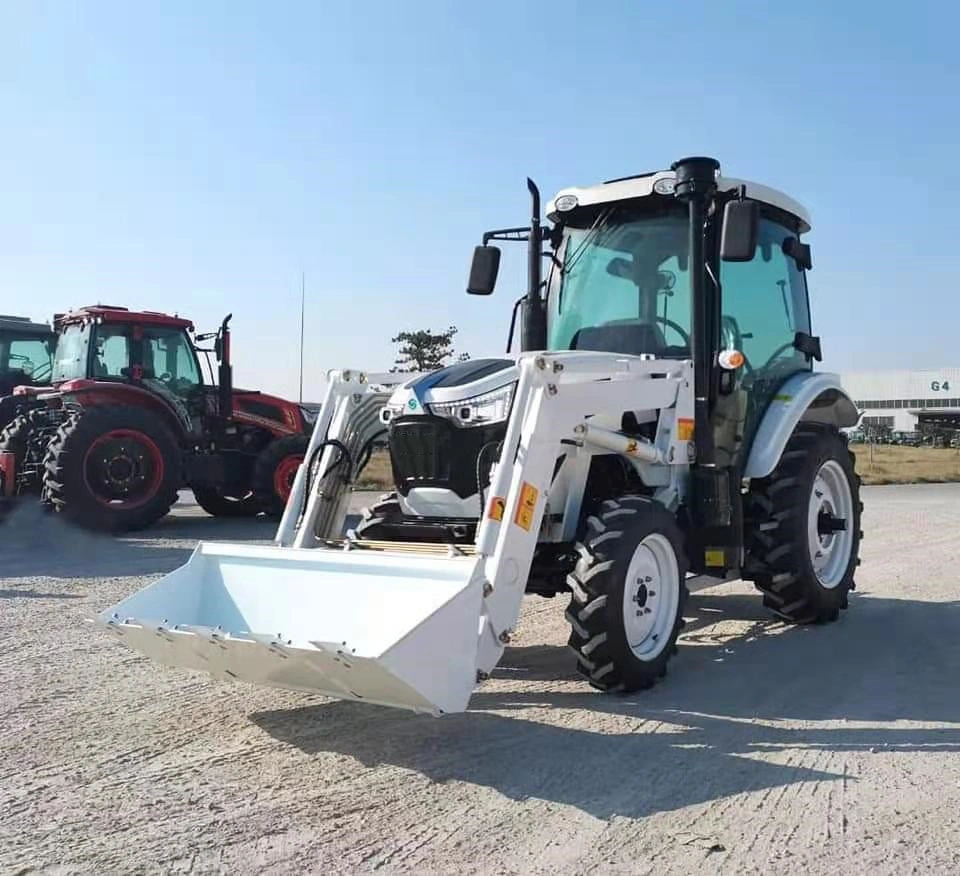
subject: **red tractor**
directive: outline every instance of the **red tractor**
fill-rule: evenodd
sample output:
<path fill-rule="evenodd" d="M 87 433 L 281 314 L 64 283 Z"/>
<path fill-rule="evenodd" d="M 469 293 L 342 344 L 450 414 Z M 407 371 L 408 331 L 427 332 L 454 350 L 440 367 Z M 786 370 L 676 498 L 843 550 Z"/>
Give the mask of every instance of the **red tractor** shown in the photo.
<path fill-rule="evenodd" d="M 51 388 L 17 388 L 24 401 L 18 416 L 0 435 L 0 479 L 6 495 L 40 491 L 53 510 L 88 528 L 117 532 L 145 528 L 167 514 L 182 487 L 190 487 L 201 507 L 214 516 L 281 515 L 295 475 L 306 451 L 313 413 L 295 403 L 263 393 L 233 388 L 228 315 L 217 332 L 195 336 L 191 321 L 155 312 L 133 312 L 121 307 L 97 305 L 56 316 L 57 343 Z M 198 354 L 203 353 L 211 379 L 204 382 Z M 215 353 L 219 372 L 215 381 L 209 353 Z M 197 343 L 213 340 L 213 349 L 200 348 Z"/>

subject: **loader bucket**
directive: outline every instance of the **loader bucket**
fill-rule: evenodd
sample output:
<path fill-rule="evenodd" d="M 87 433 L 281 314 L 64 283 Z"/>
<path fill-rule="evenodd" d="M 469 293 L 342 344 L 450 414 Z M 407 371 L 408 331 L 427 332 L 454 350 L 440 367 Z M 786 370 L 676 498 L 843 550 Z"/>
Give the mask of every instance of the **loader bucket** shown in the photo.
<path fill-rule="evenodd" d="M 465 710 L 476 681 L 476 657 L 483 597 L 482 578 L 475 574 L 478 558 L 340 549 L 298 549 L 272 546 L 200 543 L 186 564 L 99 615 L 98 623 L 115 632 L 133 648 L 162 663 L 208 672 L 218 677 L 437 714 Z"/>

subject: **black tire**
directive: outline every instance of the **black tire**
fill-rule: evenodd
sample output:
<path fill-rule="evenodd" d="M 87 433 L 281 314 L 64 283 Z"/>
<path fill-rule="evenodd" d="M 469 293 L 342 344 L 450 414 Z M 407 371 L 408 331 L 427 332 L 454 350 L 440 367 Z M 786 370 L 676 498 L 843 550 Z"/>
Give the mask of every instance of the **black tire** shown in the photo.
<path fill-rule="evenodd" d="M 745 503 L 745 542 L 747 550 L 744 578 L 752 581 L 763 594 L 764 605 L 782 619 L 797 624 L 833 622 L 848 605 L 848 593 L 855 588 L 854 575 L 859 562 L 859 547 L 862 536 L 861 523 L 860 479 L 855 470 L 855 458 L 844 437 L 836 428 L 812 424 L 800 424 L 788 442 L 777 467 L 768 477 L 752 481 Z M 845 521 L 846 530 L 832 536 L 820 528 L 829 530 L 840 517 L 827 514 L 825 524 L 822 510 L 817 516 L 817 536 L 821 543 L 813 546 L 809 525 L 811 504 L 819 473 L 827 469 L 837 478 L 841 472 L 847 483 L 852 518 Z M 842 532 L 850 532 L 849 558 L 844 564 L 842 556 L 827 559 L 836 571 L 831 575 L 818 575 L 811 552 L 816 550 L 821 558 L 828 545 L 830 550 L 844 548 L 847 543 Z M 832 581 L 833 586 L 824 586 L 820 578 Z"/>
<path fill-rule="evenodd" d="M 378 530 L 382 525 L 401 520 L 403 516 L 402 510 L 396 492 L 383 495 L 374 505 L 363 509 L 362 518 L 354 530 L 357 537 L 362 539 L 375 540 L 382 538 L 382 533 L 378 534 Z"/>
<path fill-rule="evenodd" d="M 262 510 L 270 517 L 277 518 L 282 516 L 293 480 L 300 463 L 305 456 L 310 439 L 304 435 L 292 435 L 274 440 L 261 451 L 254 466 L 252 489 Z"/>
<path fill-rule="evenodd" d="M 577 669 L 595 688 L 605 691 L 632 692 L 650 687 L 666 674 L 668 660 L 676 651 L 676 640 L 683 625 L 683 615 L 687 594 L 685 579 L 688 565 L 684 549 L 684 537 L 673 515 L 653 500 L 638 495 L 603 501 L 599 513 L 586 518 L 586 535 L 576 546 L 581 558 L 567 580 L 573 595 L 565 616 L 571 626 L 569 645 L 577 656 Z M 651 536 L 656 536 L 658 550 L 669 551 L 675 562 L 676 581 L 662 580 L 660 593 L 646 589 L 648 579 L 626 582 L 631 562 L 646 539 L 649 546 Z M 624 601 L 628 590 L 636 590 L 631 600 L 637 604 L 637 618 L 647 608 L 649 599 L 662 599 L 662 613 L 655 608 L 660 618 L 641 641 L 631 648 L 626 627 Z M 653 651 L 648 658 L 641 658 L 634 649 L 646 641 Z"/>
<path fill-rule="evenodd" d="M 26 453 L 28 435 L 31 430 L 31 424 L 27 415 L 23 414 L 17 416 L 0 431 L 0 453 L 13 453 L 16 472 L 20 472 Z M 7 494 L 13 495 L 17 489 L 16 482 L 20 477 L 11 478 L 15 483 L 11 485 L 6 484 L 0 476 L 0 502 L 4 513 L 12 507 L 12 502 L 7 498 Z"/>
<path fill-rule="evenodd" d="M 45 408 L 28 411 L 18 415 L 0 431 L 0 452 L 13 452 L 15 459 L 16 471 L 22 475 L 25 464 L 29 463 L 31 468 L 39 470 L 42 466 L 45 450 L 45 444 L 54 434 L 59 413 L 53 413 Z M 42 477 L 30 475 L 28 486 L 24 486 L 24 477 L 18 478 L 17 495 L 40 495 L 42 491 Z"/>
<path fill-rule="evenodd" d="M 176 441 L 167 426 L 152 412 L 138 406 L 93 406 L 73 413 L 62 423 L 48 446 L 44 464 L 44 491 L 54 509 L 78 525 L 95 531 L 122 532 L 146 528 L 165 516 L 176 501 L 181 481 L 181 455 Z M 104 447 L 102 460 L 91 453 L 100 446 Z"/>
<path fill-rule="evenodd" d="M 16 417 L 0 431 L 0 452 L 12 452 L 15 456 L 18 469 L 26 453 L 27 439 L 32 427 L 31 418 L 26 414 L 21 414 Z"/>
<path fill-rule="evenodd" d="M 198 505 L 210 515 L 216 517 L 233 518 L 252 517 L 260 513 L 260 504 L 255 494 L 249 491 L 244 495 L 239 497 L 230 495 L 218 488 L 196 486 L 191 488 Z"/>

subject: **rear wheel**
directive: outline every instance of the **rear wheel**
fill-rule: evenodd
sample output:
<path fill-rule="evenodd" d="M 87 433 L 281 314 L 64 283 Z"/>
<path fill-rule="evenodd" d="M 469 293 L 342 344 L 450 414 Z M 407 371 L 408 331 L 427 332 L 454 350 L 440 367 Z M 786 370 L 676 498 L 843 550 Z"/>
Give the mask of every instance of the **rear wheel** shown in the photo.
<path fill-rule="evenodd" d="M 630 692 L 650 687 L 666 674 L 667 663 L 676 649 L 676 640 L 683 623 L 683 611 L 687 594 L 685 581 L 687 562 L 683 548 L 683 537 L 673 515 L 653 500 L 637 495 L 603 501 L 599 513 L 586 519 L 587 534 L 577 547 L 580 557 L 573 573 L 567 579 L 573 595 L 565 616 L 572 627 L 569 644 L 577 656 L 577 669 L 599 690 Z"/>
<path fill-rule="evenodd" d="M 847 608 L 849 591 L 853 590 L 861 536 L 860 480 L 855 470 L 855 459 L 844 438 L 836 428 L 802 423 L 791 437 L 776 469 L 766 478 L 753 482 L 747 498 L 745 528 L 748 555 L 744 577 L 762 591 L 764 604 L 781 618 L 793 623 L 820 623 L 836 620 L 841 610 Z"/>
<path fill-rule="evenodd" d="M 255 463 L 252 488 L 261 508 L 271 517 L 279 518 L 283 512 L 298 470 L 304 459 L 310 439 L 304 435 L 292 435 L 274 440 L 262 450 Z"/>
<path fill-rule="evenodd" d="M 97 406 L 69 415 L 48 446 L 44 463 L 44 489 L 55 510 L 68 516 L 73 522 L 90 529 L 115 532 L 130 531 L 145 528 L 165 516 L 176 501 L 180 480 L 180 453 L 175 440 L 164 423 L 150 411 L 130 406 Z"/>
<path fill-rule="evenodd" d="M 203 487 L 197 486 L 191 488 L 198 505 L 209 514 L 215 517 L 227 517 L 234 518 L 255 516 L 261 511 L 259 502 L 252 491 L 234 491 L 240 495 L 235 495 L 214 487 Z"/>

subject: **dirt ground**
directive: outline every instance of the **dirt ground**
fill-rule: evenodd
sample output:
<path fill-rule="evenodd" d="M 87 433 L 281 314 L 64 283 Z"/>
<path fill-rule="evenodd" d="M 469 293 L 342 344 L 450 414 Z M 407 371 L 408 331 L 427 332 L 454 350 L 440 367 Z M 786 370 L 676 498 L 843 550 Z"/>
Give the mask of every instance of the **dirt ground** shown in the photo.
<path fill-rule="evenodd" d="M 702 591 L 691 598 L 685 635 L 664 685 L 643 695 L 619 698 L 593 693 L 575 678 L 565 643 L 564 599 L 526 601 L 519 640 L 466 714 L 435 719 L 374 707 L 222 682 L 150 663 L 83 620 L 183 562 L 197 539 L 269 540 L 273 527 L 257 522 L 214 521 L 187 505 L 141 538 L 91 538 L 25 512 L 0 528 L 0 870 L 6 873 L 354 872 L 477 873 L 850 873 L 960 872 L 960 577 L 955 560 L 960 518 L 960 485 L 865 488 L 863 564 L 850 609 L 839 623 L 820 628 L 787 628 L 766 616 L 755 593 L 739 582 Z"/>

